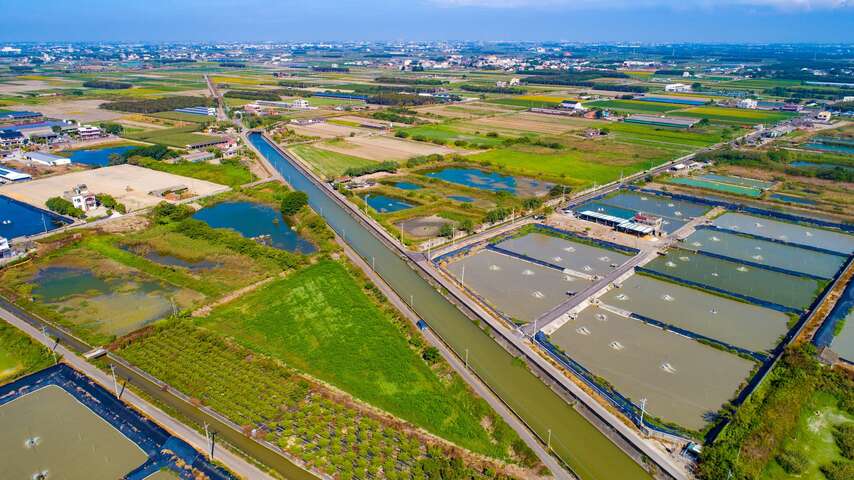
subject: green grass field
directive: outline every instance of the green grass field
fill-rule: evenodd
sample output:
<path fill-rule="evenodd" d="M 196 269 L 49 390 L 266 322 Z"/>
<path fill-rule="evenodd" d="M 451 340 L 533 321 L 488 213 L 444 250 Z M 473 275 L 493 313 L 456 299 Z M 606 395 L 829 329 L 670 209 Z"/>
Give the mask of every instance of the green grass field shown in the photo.
<path fill-rule="evenodd" d="M 844 460 L 839 448 L 835 441 L 833 434 L 834 427 L 843 423 L 854 422 L 854 416 L 840 409 L 836 398 L 831 395 L 821 392 L 817 392 L 808 400 L 807 404 L 800 414 L 797 426 L 794 432 L 785 442 L 783 448 L 790 451 L 797 451 L 807 459 L 807 465 L 803 472 L 796 474 L 788 474 L 776 459 L 768 463 L 760 480 L 826 480 L 820 469 L 821 466 L 830 464 L 831 462 Z"/>
<path fill-rule="evenodd" d="M 755 110 L 706 106 L 671 112 L 672 116 L 684 116 L 696 118 L 705 118 L 712 122 L 743 125 L 750 125 L 760 123 L 773 123 L 790 118 L 796 114 L 786 112 Z"/>
<path fill-rule="evenodd" d="M 0 321 L 0 385 L 10 382 L 20 377 L 46 367 L 53 364 L 53 359 L 48 350 L 31 339 L 25 334 L 4 321 Z"/>
<path fill-rule="evenodd" d="M 208 123 L 216 121 L 216 117 L 199 115 L 190 114 L 182 112 L 170 111 L 160 112 L 148 114 L 149 116 L 192 123 Z"/>
<path fill-rule="evenodd" d="M 596 107 L 632 113 L 650 113 L 654 114 L 668 112 L 685 108 L 685 105 L 681 104 L 654 102 L 631 100 L 603 100 L 586 103 L 585 106 L 590 107 Z"/>
<path fill-rule="evenodd" d="M 511 437 L 499 419 L 493 419 L 501 438 L 494 438 L 480 423 L 492 414 L 485 402 L 473 396 L 458 376 L 448 373 L 441 379 L 420 356 L 412 342 L 419 338 L 406 320 L 393 318 L 396 313 L 390 307 L 381 308 L 366 294 L 367 284 L 355 279 L 341 263 L 325 260 L 273 283 L 215 311 L 201 322 L 203 326 L 236 339 L 249 348 L 282 360 L 287 364 L 340 388 L 361 399 L 471 450 L 499 458 L 506 458 Z"/>
<path fill-rule="evenodd" d="M 177 175 L 194 178 L 233 187 L 245 184 L 253 181 L 255 177 L 247 167 L 238 161 L 223 161 L 218 165 L 205 162 L 194 162 L 181 161 L 174 163 L 170 163 L 154 160 L 141 162 L 140 166 Z"/>
<path fill-rule="evenodd" d="M 484 101 L 487 103 L 512 106 L 532 108 L 548 108 L 553 107 L 560 103 L 561 100 L 556 98 L 555 101 L 539 99 L 511 98 L 496 98 Z"/>
<path fill-rule="evenodd" d="M 603 184 L 619 179 L 621 174 L 626 176 L 659 164 L 672 157 L 672 153 L 666 150 L 636 145 L 627 145 L 605 140 L 601 141 L 579 142 L 577 146 L 559 150 L 522 146 L 517 146 L 485 152 L 469 157 L 472 161 L 477 161 L 500 167 L 510 173 L 546 179 L 576 187 L 588 186 L 594 183 Z"/>
<path fill-rule="evenodd" d="M 314 170 L 327 178 L 334 178 L 342 176 L 347 169 L 355 167 L 360 167 L 376 163 L 371 160 L 317 148 L 310 145 L 296 145 L 288 148 L 306 162 L 312 166 Z"/>
<path fill-rule="evenodd" d="M 427 141 L 440 140 L 450 144 L 456 141 L 464 141 L 473 146 L 492 147 L 500 145 L 503 140 L 502 138 L 492 138 L 484 135 L 468 134 L 461 131 L 450 124 L 439 124 L 435 125 L 427 125 L 402 129 L 401 130 L 409 134 L 411 139 L 417 139 L 417 137 L 422 137 Z M 489 127 L 483 127 L 483 133 L 490 131 Z"/>
<path fill-rule="evenodd" d="M 145 130 L 140 132 L 132 132 L 126 131 L 121 135 L 128 139 L 158 144 L 180 148 L 185 148 L 189 144 L 213 141 L 217 137 L 195 133 L 193 133 L 199 130 L 199 124 L 194 125 L 164 129 Z"/>

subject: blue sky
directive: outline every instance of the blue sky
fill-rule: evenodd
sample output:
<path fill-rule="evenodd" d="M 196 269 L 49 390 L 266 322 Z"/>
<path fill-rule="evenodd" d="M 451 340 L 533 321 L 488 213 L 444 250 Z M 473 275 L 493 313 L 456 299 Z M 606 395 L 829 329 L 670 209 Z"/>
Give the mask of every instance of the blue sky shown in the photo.
<path fill-rule="evenodd" d="M 854 0 L 449 0 L 318 0 L 304 1 L 280 0 L 0 0 L 0 41 L 79 41 L 94 40 L 149 41 L 261 40 L 266 41 L 354 40 L 529 40 L 670 42 L 675 41 L 717 42 L 854 42 Z"/>

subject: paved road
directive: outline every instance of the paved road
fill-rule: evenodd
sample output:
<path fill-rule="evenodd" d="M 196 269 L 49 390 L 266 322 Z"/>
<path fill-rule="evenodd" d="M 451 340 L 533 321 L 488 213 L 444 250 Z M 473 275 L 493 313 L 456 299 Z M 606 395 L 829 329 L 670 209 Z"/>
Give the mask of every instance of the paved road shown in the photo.
<path fill-rule="evenodd" d="M 217 121 L 224 121 L 229 120 L 227 116 L 224 109 L 224 101 L 213 82 L 207 74 L 205 74 L 204 77 L 211 95 L 216 99 L 217 103 Z"/>
<path fill-rule="evenodd" d="M 131 391 L 126 389 L 121 396 L 123 401 L 153 420 L 173 435 L 187 442 L 200 451 L 204 452 L 208 450 L 208 443 L 203 435 L 180 422 L 140 397 Z M 215 449 L 214 460 L 220 462 L 230 470 L 244 479 L 274 479 L 271 476 L 219 444 Z M 62 361 L 91 378 L 108 390 L 112 391 L 114 387 L 113 379 L 108 375 L 82 358 L 77 355 L 60 343 L 54 351 L 62 358 Z M 6 309 L 0 307 L 0 318 L 21 330 L 37 341 L 49 348 L 53 347 L 54 340 L 46 338 L 44 334 L 24 320 Z"/>

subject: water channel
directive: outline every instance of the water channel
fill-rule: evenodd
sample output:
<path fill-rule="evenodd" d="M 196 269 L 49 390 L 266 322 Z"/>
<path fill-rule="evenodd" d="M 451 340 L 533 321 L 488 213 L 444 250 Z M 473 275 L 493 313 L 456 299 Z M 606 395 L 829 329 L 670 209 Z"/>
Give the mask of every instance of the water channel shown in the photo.
<path fill-rule="evenodd" d="M 637 479 L 650 477 L 644 470 L 572 407 L 518 362 L 451 303 L 444 298 L 402 259 L 302 172 L 292 164 L 260 134 L 252 133 L 248 139 L 294 188 L 308 193 L 310 206 L 323 216 L 331 227 L 357 252 L 364 258 L 375 263 L 376 270 L 401 298 L 409 300 L 417 314 L 462 357 L 467 356 L 469 367 L 544 440 L 551 433 L 551 446 L 554 452 L 570 466 L 583 480 Z"/>

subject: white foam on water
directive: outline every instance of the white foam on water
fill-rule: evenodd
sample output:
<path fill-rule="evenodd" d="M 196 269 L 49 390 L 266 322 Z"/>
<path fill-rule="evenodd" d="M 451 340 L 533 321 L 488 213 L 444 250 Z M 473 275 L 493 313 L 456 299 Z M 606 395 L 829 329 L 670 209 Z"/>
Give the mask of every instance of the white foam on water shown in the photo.
<path fill-rule="evenodd" d="M 596 319 L 600 321 L 607 321 L 608 316 L 603 313 L 597 313 L 595 316 Z"/>
<path fill-rule="evenodd" d="M 661 369 L 667 373 L 674 374 L 678 371 L 670 364 L 671 363 L 665 362 L 660 365 Z"/>
<path fill-rule="evenodd" d="M 536 298 L 541 299 L 545 297 L 545 296 L 542 292 L 538 291 L 534 291 L 533 293 L 532 291 L 532 296 Z"/>
<path fill-rule="evenodd" d="M 716 272 L 712 272 L 714 273 L 710 274 L 714 277 L 718 277 L 720 275 Z"/>
<path fill-rule="evenodd" d="M 589 336 L 591 333 L 589 329 L 587 327 L 583 326 L 576 329 L 576 331 L 577 333 L 582 335 Z"/>
<path fill-rule="evenodd" d="M 665 265 L 668 267 L 675 267 L 677 266 L 674 262 L 670 261 L 667 261 Z"/>
<path fill-rule="evenodd" d="M 618 341 L 613 341 L 609 344 L 610 348 L 611 348 L 618 351 L 623 350 L 625 347 Z"/>
<path fill-rule="evenodd" d="M 683 215 L 681 211 L 675 211 L 674 214 L 676 216 L 681 217 Z"/>
<path fill-rule="evenodd" d="M 625 301 L 629 299 L 630 298 L 626 295 L 622 293 L 619 293 L 615 298 L 621 301 Z"/>
<path fill-rule="evenodd" d="M 711 240 L 715 242 L 719 242 L 722 240 L 719 237 L 713 236 L 712 235 Z"/>
<path fill-rule="evenodd" d="M 606 262 L 610 261 L 610 258 L 606 256 L 601 256 L 603 257 L 600 257 L 597 259 L 603 262 Z"/>
<path fill-rule="evenodd" d="M 750 257 L 755 260 L 760 261 L 764 260 L 764 258 L 762 255 L 756 254 L 758 255 L 754 255 Z"/>
<path fill-rule="evenodd" d="M 668 203 L 667 206 L 673 208 L 671 207 L 675 207 L 675 204 L 671 203 Z"/>
<path fill-rule="evenodd" d="M 575 278 L 570 275 L 564 275 L 564 280 L 570 282 L 574 282 L 575 280 Z"/>
<path fill-rule="evenodd" d="M 750 270 L 745 266 L 741 265 L 743 266 L 739 266 L 736 270 L 740 272 L 746 272 Z"/>
<path fill-rule="evenodd" d="M 576 251 L 575 247 L 570 246 L 568 246 L 562 249 L 565 251 L 568 252 L 574 252 Z"/>
<path fill-rule="evenodd" d="M 697 241 L 693 241 L 691 245 L 697 247 L 701 247 L 702 245 L 702 243 Z"/>
<path fill-rule="evenodd" d="M 492 271 L 497 271 L 501 270 L 501 267 L 497 265 L 493 264 L 489 266 L 489 270 Z"/>
<path fill-rule="evenodd" d="M 690 261 L 690 257 L 686 256 L 681 256 L 680 255 L 679 260 L 684 262 L 688 262 Z"/>
<path fill-rule="evenodd" d="M 663 294 L 661 297 L 662 300 L 669 302 L 673 302 L 675 299 L 674 297 L 669 294 Z"/>
<path fill-rule="evenodd" d="M 591 266 L 587 265 L 583 267 L 583 270 L 588 272 L 593 271 L 593 268 Z"/>
<path fill-rule="evenodd" d="M 532 270 L 528 269 L 526 269 L 522 271 L 522 275 L 527 276 L 532 276 L 535 274 Z"/>

